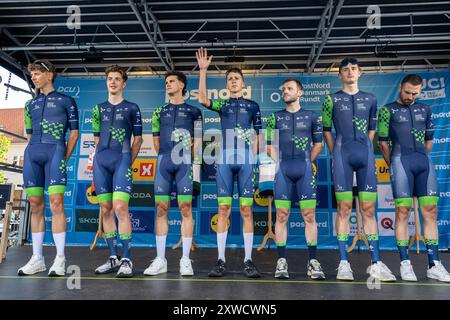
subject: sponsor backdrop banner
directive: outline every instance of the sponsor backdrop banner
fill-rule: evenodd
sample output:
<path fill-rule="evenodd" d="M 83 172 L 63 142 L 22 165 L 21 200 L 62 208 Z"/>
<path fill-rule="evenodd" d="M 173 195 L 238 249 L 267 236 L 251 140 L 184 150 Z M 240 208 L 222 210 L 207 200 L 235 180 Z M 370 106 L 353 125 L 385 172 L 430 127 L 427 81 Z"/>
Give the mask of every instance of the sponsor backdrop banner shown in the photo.
<path fill-rule="evenodd" d="M 76 149 L 68 166 L 69 182 L 65 197 L 68 226 L 68 244 L 87 245 L 93 241 L 98 221 L 98 204 L 89 189 L 92 173 L 87 168 L 89 153 L 95 148 L 93 143 L 91 111 L 95 105 L 108 98 L 104 79 L 60 78 L 56 82 L 57 91 L 75 97 L 79 110 L 81 135 Z M 134 234 L 132 243 L 136 246 L 151 246 L 155 244 L 154 229 L 155 215 L 153 186 L 156 164 L 156 154 L 153 148 L 151 130 L 151 116 L 154 109 L 166 102 L 163 77 L 155 78 L 133 78 L 128 80 L 124 96 L 139 105 L 142 112 L 144 145 L 132 168 L 134 185 L 130 207 Z M 437 172 L 440 190 L 438 221 L 441 247 L 447 246 L 450 227 L 450 90 L 449 86 L 450 70 L 439 72 L 425 72 L 419 74 L 425 79 L 421 101 L 432 106 L 433 120 L 436 128 L 431 158 Z M 325 146 L 317 162 L 318 170 L 317 174 L 318 194 L 317 222 L 319 229 L 319 248 L 336 248 L 335 229 L 336 201 L 332 192 L 331 161 L 328 150 Z M 196 222 L 194 239 L 201 246 L 216 247 L 217 202 L 214 165 L 205 165 L 202 169 L 202 192 L 194 201 L 194 218 Z M 378 183 L 377 215 L 381 238 L 381 248 L 396 248 L 394 236 L 395 217 L 389 175 L 389 170 L 376 147 Z M 278 76 L 246 77 L 244 96 L 259 103 L 264 125 L 269 114 L 283 107 L 279 86 L 286 77 Z M 341 89 L 341 83 L 336 75 L 299 76 L 305 87 L 305 95 L 302 99 L 302 107 L 320 113 L 324 95 Z M 396 99 L 398 95 L 398 86 L 405 73 L 363 75 L 360 80 L 360 89 L 377 95 L 379 107 Z M 218 114 L 200 106 L 198 102 L 198 77 L 188 77 L 186 101 L 203 111 L 205 138 L 205 147 L 211 143 L 211 137 L 219 133 L 220 123 Z M 298 208 L 298 198 L 295 203 L 288 225 L 289 231 L 288 247 L 305 247 L 304 223 Z M 268 201 L 256 194 L 254 206 L 255 216 L 255 246 L 259 245 L 267 229 Z M 239 247 L 243 245 L 242 230 L 237 192 L 234 196 L 230 225 L 228 245 Z M 180 238 L 181 218 L 176 205 L 176 195 L 173 191 L 169 219 L 169 229 L 168 246 L 177 243 Z M 227 98 L 224 77 L 208 77 L 209 96 L 214 99 Z M 356 229 L 356 217 L 352 216 L 350 223 L 352 232 Z M 47 204 L 46 211 L 46 224 L 51 222 L 51 214 Z M 46 242 L 52 242 L 51 232 L 47 231 Z M 411 231 L 414 231 L 414 219 L 410 219 Z M 104 245 L 102 239 L 99 244 Z"/>

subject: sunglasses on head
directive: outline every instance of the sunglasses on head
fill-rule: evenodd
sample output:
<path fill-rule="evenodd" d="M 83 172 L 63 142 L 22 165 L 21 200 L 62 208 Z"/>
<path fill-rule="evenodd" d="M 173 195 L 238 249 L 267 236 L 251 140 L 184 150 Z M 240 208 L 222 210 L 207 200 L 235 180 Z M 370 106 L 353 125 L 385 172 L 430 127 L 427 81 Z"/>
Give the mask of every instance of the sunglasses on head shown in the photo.
<path fill-rule="evenodd" d="M 33 64 L 42 66 L 43 67 L 49 72 L 50 72 L 50 70 L 48 66 L 42 61 L 40 60 L 35 60 Z"/>

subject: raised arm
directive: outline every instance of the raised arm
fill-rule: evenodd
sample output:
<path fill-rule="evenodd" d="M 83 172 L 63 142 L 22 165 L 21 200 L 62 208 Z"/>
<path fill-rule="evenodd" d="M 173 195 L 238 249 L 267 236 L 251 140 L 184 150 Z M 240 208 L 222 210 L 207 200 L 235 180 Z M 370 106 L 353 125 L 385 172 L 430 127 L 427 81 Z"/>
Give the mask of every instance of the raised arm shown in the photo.
<path fill-rule="evenodd" d="M 212 55 L 208 57 L 206 48 L 199 48 L 196 53 L 196 57 L 200 72 L 199 79 L 199 103 L 206 107 L 210 107 L 210 101 L 207 94 L 206 82 L 207 70 L 212 60 Z"/>

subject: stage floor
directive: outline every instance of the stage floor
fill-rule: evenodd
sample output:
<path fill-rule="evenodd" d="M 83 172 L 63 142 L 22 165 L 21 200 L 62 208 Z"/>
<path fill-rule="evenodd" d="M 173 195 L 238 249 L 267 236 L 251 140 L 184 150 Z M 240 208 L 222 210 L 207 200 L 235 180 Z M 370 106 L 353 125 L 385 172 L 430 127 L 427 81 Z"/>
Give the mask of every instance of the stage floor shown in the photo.
<path fill-rule="evenodd" d="M 207 276 L 217 257 L 216 249 L 197 249 L 191 253 L 195 275 L 190 278 L 183 278 L 178 274 L 181 249 L 173 250 L 167 247 L 168 273 L 153 277 L 144 277 L 143 272 L 155 255 L 155 248 L 133 248 L 132 254 L 134 265 L 135 277 L 130 279 L 116 279 L 114 275 L 96 276 L 93 270 L 107 259 L 108 252 L 106 248 L 98 248 L 91 252 L 88 247 L 66 247 L 66 269 L 71 265 L 78 265 L 81 271 L 80 289 L 69 289 L 67 284 L 77 284 L 70 275 L 60 278 L 49 278 L 45 272 L 34 276 L 24 277 L 17 276 L 17 269 L 26 263 L 32 252 L 30 245 L 18 248 L 10 248 L 6 260 L 0 264 L 0 299 L 122 299 L 201 300 L 205 299 L 230 300 L 279 300 L 317 299 L 324 300 L 349 299 L 384 299 L 389 300 L 412 299 L 450 299 L 450 284 L 426 279 L 427 254 L 423 251 L 419 256 L 415 252 L 410 255 L 419 283 L 410 283 L 399 280 L 395 283 L 367 284 L 368 276 L 365 271 L 370 261 L 370 254 L 366 251 L 350 253 L 350 259 L 355 277 L 355 282 L 344 282 L 336 280 L 336 270 L 338 263 L 338 251 L 326 250 L 318 250 L 318 258 L 328 279 L 321 281 L 308 280 L 306 276 L 307 250 L 287 250 L 287 256 L 291 278 L 287 280 L 277 280 L 273 277 L 277 256 L 275 249 L 259 251 L 254 250 L 253 259 L 262 275 L 261 279 L 247 279 L 242 273 L 244 249 L 227 249 L 227 274 L 224 278 L 214 279 Z M 397 251 L 384 251 L 382 255 L 383 260 L 399 279 L 399 257 Z M 47 268 L 52 264 L 55 252 L 55 247 L 43 247 Z M 441 253 L 441 259 L 446 267 L 450 270 L 450 253 Z"/>

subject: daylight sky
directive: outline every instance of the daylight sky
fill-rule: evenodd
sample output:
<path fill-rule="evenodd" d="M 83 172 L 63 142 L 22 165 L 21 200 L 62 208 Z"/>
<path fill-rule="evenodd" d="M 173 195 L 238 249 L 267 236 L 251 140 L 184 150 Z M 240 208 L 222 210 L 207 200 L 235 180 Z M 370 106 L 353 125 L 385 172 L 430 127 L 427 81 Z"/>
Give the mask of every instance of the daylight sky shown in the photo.
<path fill-rule="evenodd" d="M 31 98 L 31 95 L 20 91 L 14 91 L 10 87 L 7 100 L 5 100 L 7 87 L 5 86 L 8 82 L 10 72 L 6 69 L 0 66 L 0 109 L 15 108 L 23 108 L 26 101 Z M 11 73 L 11 79 L 10 84 L 17 87 L 27 90 L 29 90 L 26 81 Z"/>

